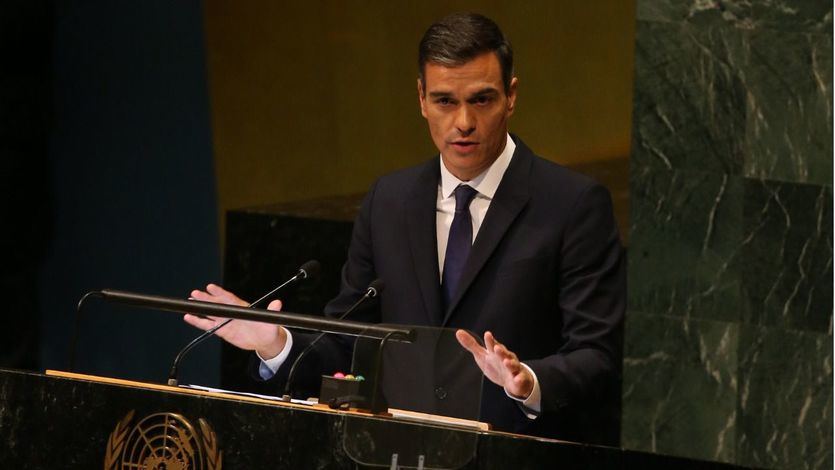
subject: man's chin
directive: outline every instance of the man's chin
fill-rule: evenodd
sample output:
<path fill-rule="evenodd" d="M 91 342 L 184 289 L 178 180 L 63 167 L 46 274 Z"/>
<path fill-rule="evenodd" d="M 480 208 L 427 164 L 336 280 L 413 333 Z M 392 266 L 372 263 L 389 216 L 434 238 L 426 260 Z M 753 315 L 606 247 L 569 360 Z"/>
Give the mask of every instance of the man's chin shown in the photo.
<path fill-rule="evenodd" d="M 451 155 L 443 160 L 447 169 L 455 176 L 463 181 L 467 181 L 477 176 L 486 169 L 482 159 L 478 158 L 478 155 Z"/>
<path fill-rule="evenodd" d="M 471 169 L 471 167 L 476 166 L 477 162 L 480 160 L 478 155 L 474 154 L 459 154 L 456 152 L 451 152 L 451 155 L 449 155 L 448 162 L 458 168 L 467 169 Z"/>

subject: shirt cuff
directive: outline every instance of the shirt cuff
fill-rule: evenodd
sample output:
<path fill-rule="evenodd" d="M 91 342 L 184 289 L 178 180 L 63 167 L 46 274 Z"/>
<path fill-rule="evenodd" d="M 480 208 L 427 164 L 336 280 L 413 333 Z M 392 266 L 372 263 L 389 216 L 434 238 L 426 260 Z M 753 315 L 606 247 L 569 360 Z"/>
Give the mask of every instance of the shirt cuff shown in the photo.
<path fill-rule="evenodd" d="M 532 419 L 536 419 L 539 415 L 541 411 L 541 389 L 536 375 L 530 367 L 523 363 L 520 364 L 530 373 L 533 378 L 534 383 L 533 388 L 530 394 L 527 398 L 523 399 L 515 397 L 508 393 L 505 388 L 505 392 L 507 396 L 517 402 L 520 406 L 520 408 L 527 418 Z"/>
<path fill-rule="evenodd" d="M 293 345 L 293 340 L 292 335 L 289 330 L 282 327 L 286 334 L 286 341 L 284 347 L 276 357 L 266 360 L 256 353 L 260 361 L 258 372 L 260 377 L 264 380 L 268 380 L 273 377 L 281 366 L 286 360 L 290 352 Z"/>

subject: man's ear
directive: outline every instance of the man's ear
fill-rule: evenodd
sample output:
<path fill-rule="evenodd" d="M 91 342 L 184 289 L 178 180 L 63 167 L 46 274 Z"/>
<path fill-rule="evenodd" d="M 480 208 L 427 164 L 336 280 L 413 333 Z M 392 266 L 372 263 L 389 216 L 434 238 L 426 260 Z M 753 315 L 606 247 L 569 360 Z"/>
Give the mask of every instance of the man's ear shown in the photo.
<path fill-rule="evenodd" d="M 513 77 L 510 84 L 509 88 L 507 92 L 508 104 L 507 103 L 508 109 L 508 115 L 512 115 L 514 111 L 515 107 L 515 102 L 517 95 L 518 79 L 517 77 Z"/>
<path fill-rule="evenodd" d="M 427 117 L 426 103 L 425 90 L 421 78 L 417 78 L 417 88 L 421 113 L 423 117 Z"/>

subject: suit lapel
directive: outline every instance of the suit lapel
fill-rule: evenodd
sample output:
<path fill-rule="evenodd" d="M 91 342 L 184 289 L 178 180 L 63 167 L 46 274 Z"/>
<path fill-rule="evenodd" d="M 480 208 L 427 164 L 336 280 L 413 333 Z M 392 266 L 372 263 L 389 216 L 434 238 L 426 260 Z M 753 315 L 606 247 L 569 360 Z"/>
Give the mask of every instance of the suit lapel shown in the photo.
<path fill-rule="evenodd" d="M 516 137 L 517 146 L 510 164 L 504 175 L 491 203 L 484 220 L 479 230 L 460 279 L 457 292 L 444 316 L 443 325 L 447 324 L 453 312 L 462 298 L 513 222 L 529 200 L 529 187 L 530 169 L 533 157 L 530 150 Z"/>
<path fill-rule="evenodd" d="M 442 317 L 440 289 L 440 281 L 437 250 L 436 219 L 437 195 L 440 173 L 438 159 L 433 159 L 423 170 L 404 205 L 408 239 L 415 271 L 425 306 L 428 325 L 438 325 Z"/>

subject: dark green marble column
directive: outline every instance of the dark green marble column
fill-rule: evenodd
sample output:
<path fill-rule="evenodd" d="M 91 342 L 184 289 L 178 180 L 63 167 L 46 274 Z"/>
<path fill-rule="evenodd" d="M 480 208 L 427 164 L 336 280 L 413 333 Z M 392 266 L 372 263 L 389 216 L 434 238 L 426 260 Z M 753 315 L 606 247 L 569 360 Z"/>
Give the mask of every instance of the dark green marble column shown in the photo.
<path fill-rule="evenodd" d="M 629 251 L 629 308 L 626 331 L 622 444 L 627 448 L 772 468 L 832 468 L 832 160 L 832 1 L 814 0 L 705 1 L 701 0 L 638 0 L 632 154 L 630 176 L 632 226 Z"/>

